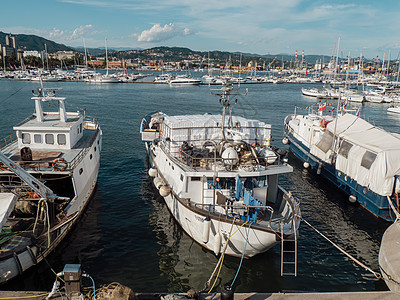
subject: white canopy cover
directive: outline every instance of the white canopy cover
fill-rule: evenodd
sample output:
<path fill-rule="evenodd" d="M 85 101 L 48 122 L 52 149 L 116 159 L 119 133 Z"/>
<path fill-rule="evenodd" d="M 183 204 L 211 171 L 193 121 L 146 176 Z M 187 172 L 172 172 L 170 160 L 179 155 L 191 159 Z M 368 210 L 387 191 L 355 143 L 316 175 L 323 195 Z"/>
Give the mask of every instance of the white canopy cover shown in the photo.
<path fill-rule="evenodd" d="M 313 152 L 324 153 L 326 162 L 331 154 L 331 149 L 325 152 L 320 148 L 324 148 L 321 142 L 325 139 L 325 146 L 332 140 L 334 145 L 337 139 L 333 140 L 334 132 L 339 138 L 339 147 L 336 162 L 336 169 L 346 174 L 349 178 L 348 180 L 356 180 L 359 185 L 366 187 L 378 194 L 384 196 L 388 196 L 392 195 L 394 187 L 396 193 L 400 192 L 400 181 L 394 177 L 400 174 L 400 139 L 399 135 L 385 131 L 352 114 L 346 114 L 337 118 L 337 122 L 334 121 L 328 124 L 327 129 L 324 134 L 319 143 L 315 145 Z"/>

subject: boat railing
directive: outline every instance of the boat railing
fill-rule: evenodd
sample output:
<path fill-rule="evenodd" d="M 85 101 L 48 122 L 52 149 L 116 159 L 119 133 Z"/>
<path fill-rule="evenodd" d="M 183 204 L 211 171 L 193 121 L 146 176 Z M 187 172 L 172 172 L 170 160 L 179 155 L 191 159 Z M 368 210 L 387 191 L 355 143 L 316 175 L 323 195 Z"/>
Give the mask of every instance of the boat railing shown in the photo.
<path fill-rule="evenodd" d="M 17 137 L 15 133 L 9 135 L 4 138 L 0 139 L 0 150 L 2 150 L 8 146 L 9 145 L 13 143 L 17 140 Z"/>
<path fill-rule="evenodd" d="M 248 221 L 251 215 L 252 215 L 252 211 L 258 210 L 263 212 L 263 214 L 258 214 L 257 221 L 268 220 L 268 227 L 272 228 L 271 227 L 272 220 L 274 216 L 274 209 L 270 206 L 253 206 L 247 205 L 239 206 L 231 204 L 212 204 L 194 203 L 194 207 L 211 212 L 215 214 L 223 215 L 227 219 L 237 218 L 243 221 Z M 224 213 L 220 213 L 221 209 L 226 211 Z"/>
<path fill-rule="evenodd" d="M 179 151 L 179 153 L 171 153 L 172 155 L 177 156 L 184 162 L 189 166 L 195 170 L 202 169 L 211 169 L 218 166 L 224 166 L 228 170 L 236 170 L 240 167 L 245 169 L 246 168 L 251 168 L 257 166 L 263 166 L 267 167 L 270 165 L 280 165 L 281 162 L 280 157 L 277 153 L 276 155 L 276 161 L 273 163 L 268 163 L 268 158 L 257 156 L 233 158 L 209 157 L 195 157 L 189 154 L 184 151 Z"/>

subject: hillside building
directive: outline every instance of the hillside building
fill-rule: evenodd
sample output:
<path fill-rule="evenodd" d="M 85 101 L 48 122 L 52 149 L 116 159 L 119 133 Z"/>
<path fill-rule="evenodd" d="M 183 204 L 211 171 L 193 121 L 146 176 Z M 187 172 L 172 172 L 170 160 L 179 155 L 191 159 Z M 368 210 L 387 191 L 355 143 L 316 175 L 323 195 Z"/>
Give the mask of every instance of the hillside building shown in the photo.
<path fill-rule="evenodd" d="M 17 56 L 17 48 L 16 37 L 15 37 L 10 34 L 11 35 L 6 35 L 5 42 L 5 44 L 0 44 L 0 55 L 3 56 L 7 56 L 12 54 L 15 56 Z"/>

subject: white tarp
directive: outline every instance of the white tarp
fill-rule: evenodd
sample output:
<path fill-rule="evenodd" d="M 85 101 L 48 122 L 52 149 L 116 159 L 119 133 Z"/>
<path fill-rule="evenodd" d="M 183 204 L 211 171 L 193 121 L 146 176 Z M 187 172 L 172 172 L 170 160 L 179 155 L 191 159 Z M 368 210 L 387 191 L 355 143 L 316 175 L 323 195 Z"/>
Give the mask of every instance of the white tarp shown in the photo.
<path fill-rule="evenodd" d="M 0 193 L 0 231 L 1 231 L 11 213 L 12 212 L 17 201 L 17 196 L 11 193 Z"/>
<path fill-rule="evenodd" d="M 191 145 L 200 146 L 206 140 L 220 141 L 222 138 L 221 125 L 222 115 L 215 115 L 205 114 L 203 115 L 190 115 L 168 116 L 165 117 L 163 122 L 166 126 L 162 133 L 165 138 L 169 138 L 171 142 L 169 146 L 171 154 L 179 152 L 179 148 L 185 140 Z M 238 134 L 240 135 L 241 139 L 251 144 L 256 140 L 261 143 L 265 143 L 266 141 L 271 139 L 271 125 L 265 123 L 257 120 L 248 119 L 238 116 L 232 116 L 233 128 L 228 128 L 228 122 L 229 116 L 226 116 L 225 123 L 225 136 L 229 139 L 234 139 L 233 135 Z"/>
<path fill-rule="evenodd" d="M 373 125 L 358 117 L 351 114 L 347 114 L 339 117 L 337 122 L 334 121 L 328 124 L 327 128 L 331 133 L 335 132 L 340 139 L 348 142 L 353 145 L 347 153 L 347 158 L 340 154 L 337 155 L 336 164 L 336 169 L 342 172 L 351 178 L 355 180 L 362 186 L 367 187 L 378 194 L 385 196 L 389 196 L 393 193 L 394 175 L 400 175 L 400 141 L 399 137 Z M 396 184 L 396 192 L 400 192 L 400 186 Z M 375 157 L 375 160 L 372 159 L 368 160 L 367 157 Z M 372 165 L 367 163 L 372 161 Z"/>

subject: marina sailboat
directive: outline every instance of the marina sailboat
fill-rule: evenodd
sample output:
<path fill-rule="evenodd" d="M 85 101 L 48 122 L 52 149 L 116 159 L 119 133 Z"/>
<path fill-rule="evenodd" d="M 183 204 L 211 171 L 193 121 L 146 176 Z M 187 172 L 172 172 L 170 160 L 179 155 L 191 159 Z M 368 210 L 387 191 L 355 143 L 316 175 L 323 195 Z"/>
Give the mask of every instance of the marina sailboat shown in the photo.
<path fill-rule="evenodd" d="M 222 115 L 184 115 L 170 116 L 160 111 L 150 113 L 143 118 L 140 129 L 142 140 L 145 144 L 149 162 L 149 175 L 154 177 L 153 183 L 165 201 L 170 212 L 186 233 L 199 244 L 217 255 L 221 253 L 236 256 L 252 257 L 268 250 L 280 242 L 290 240 L 296 244 L 301 213 L 299 204 L 291 193 L 283 189 L 278 182 L 279 175 L 292 172 L 293 168 L 281 160 L 279 155 L 269 148 L 271 137 L 271 125 L 260 121 L 232 115 L 232 95 L 239 95 L 232 85 L 226 85 L 212 92 L 219 97 L 222 105 Z"/>
<path fill-rule="evenodd" d="M 35 104 L 35 113 L 14 127 L 15 135 L 9 136 L 1 140 L 0 157 L 0 199 L 1 203 L 0 224 L 1 228 L 0 237 L 0 284 L 20 275 L 30 268 L 36 265 L 52 252 L 79 220 L 95 188 L 99 169 L 100 153 L 102 145 L 102 132 L 96 119 L 91 119 L 78 112 L 66 112 L 64 102 L 66 98 L 54 96 L 58 89 L 46 89 L 42 86 L 32 98 Z M 44 112 L 42 105 L 51 101 L 58 102 L 59 111 Z"/>

